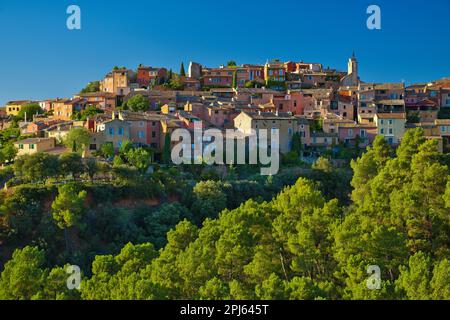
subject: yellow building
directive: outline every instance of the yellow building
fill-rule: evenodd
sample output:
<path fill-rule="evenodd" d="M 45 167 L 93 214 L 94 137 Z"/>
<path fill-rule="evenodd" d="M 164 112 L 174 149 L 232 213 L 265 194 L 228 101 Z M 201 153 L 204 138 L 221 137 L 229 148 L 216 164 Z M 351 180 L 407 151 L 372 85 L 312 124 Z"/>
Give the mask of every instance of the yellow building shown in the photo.
<path fill-rule="evenodd" d="M 293 134 L 299 131 L 299 120 L 295 117 L 286 113 L 277 113 L 279 114 L 259 112 L 259 113 L 242 112 L 234 119 L 235 128 L 246 135 L 251 135 L 253 130 L 257 132 L 261 129 L 269 130 L 267 136 L 270 137 L 270 129 L 279 129 L 279 139 L 280 137 L 279 145 L 281 154 L 290 152 L 291 148 Z"/>
<path fill-rule="evenodd" d="M 32 103 L 32 101 L 28 101 L 28 100 L 26 101 L 11 101 L 6 104 L 6 114 L 9 115 L 13 116 L 17 116 L 21 110 L 22 107 L 28 104 Z"/>
<path fill-rule="evenodd" d="M 386 138 L 387 142 L 392 145 L 398 145 L 403 137 L 405 132 L 406 118 L 405 113 L 377 113 L 374 117 L 374 122 L 377 127 L 377 134 L 382 135 Z"/>
<path fill-rule="evenodd" d="M 24 155 L 29 155 L 41 152 L 45 152 L 51 150 L 55 148 L 55 139 L 51 138 L 28 138 L 30 139 L 21 140 L 14 143 L 15 147 L 19 150 L 18 151 L 17 157 Z"/>
<path fill-rule="evenodd" d="M 105 76 L 105 78 L 101 81 L 100 86 L 100 91 L 105 92 L 116 94 L 120 93 L 119 92 L 119 88 L 127 88 L 130 82 L 131 70 L 123 69 L 114 70 Z"/>
<path fill-rule="evenodd" d="M 176 106 L 174 105 L 173 105 L 166 104 L 161 107 L 161 113 L 164 114 L 175 114 L 177 110 Z"/>

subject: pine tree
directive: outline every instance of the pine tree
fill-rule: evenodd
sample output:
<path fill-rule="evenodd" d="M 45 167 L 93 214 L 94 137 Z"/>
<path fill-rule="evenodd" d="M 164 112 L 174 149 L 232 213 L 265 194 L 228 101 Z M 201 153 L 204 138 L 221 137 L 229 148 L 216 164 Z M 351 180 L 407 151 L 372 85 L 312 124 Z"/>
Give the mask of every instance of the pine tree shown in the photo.
<path fill-rule="evenodd" d="M 238 71 L 234 71 L 233 74 L 232 82 L 232 86 L 233 88 L 237 88 L 238 87 L 237 72 Z"/>
<path fill-rule="evenodd" d="M 180 71 L 180 76 L 184 76 L 182 77 L 186 76 L 184 65 L 183 61 L 181 64 Z"/>

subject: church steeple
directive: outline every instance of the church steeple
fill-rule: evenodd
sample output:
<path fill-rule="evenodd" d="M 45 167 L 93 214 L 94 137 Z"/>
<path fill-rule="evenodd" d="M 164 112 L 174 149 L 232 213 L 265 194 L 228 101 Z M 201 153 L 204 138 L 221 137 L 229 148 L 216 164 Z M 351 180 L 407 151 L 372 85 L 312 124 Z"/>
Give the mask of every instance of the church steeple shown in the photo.
<path fill-rule="evenodd" d="M 348 64 L 348 75 L 349 77 L 350 75 L 352 84 L 355 85 L 359 82 L 358 67 L 358 62 L 356 57 L 355 52 L 353 52 L 352 57 L 349 59 Z"/>

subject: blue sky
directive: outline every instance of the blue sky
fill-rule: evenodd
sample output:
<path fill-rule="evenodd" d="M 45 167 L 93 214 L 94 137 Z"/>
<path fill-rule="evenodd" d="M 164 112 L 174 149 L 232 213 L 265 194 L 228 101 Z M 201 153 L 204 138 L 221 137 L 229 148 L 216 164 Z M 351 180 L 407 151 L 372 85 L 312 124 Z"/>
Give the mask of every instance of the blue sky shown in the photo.
<path fill-rule="evenodd" d="M 345 70 L 348 57 L 355 51 L 360 63 L 361 80 L 381 82 L 424 82 L 450 75 L 450 0 L 431 0 L 426 2 L 417 0 L 324 0 L 320 1 L 288 0 L 216 0 L 152 1 L 136 0 L 118 1 L 110 0 L 34 1 L 0 0 L 0 105 L 15 99 L 38 99 L 71 96 L 92 80 L 100 79 L 115 65 L 134 68 L 140 63 L 153 66 L 165 66 L 178 71 L 181 60 L 187 65 L 191 59 L 209 66 L 217 66 L 231 59 L 241 63 L 262 63 L 271 58 L 319 62 L 327 66 Z M 366 28 L 366 8 L 372 4 L 380 5 L 382 12 L 382 31 L 371 31 Z M 82 31 L 69 31 L 66 27 L 66 8 L 72 4 L 79 5 L 82 11 Z"/>

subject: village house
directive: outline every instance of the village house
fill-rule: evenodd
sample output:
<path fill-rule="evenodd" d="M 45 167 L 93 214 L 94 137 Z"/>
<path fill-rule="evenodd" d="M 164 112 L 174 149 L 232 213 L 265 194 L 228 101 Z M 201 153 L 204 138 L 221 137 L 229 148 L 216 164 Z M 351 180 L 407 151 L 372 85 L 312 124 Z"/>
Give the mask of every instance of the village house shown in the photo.
<path fill-rule="evenodd" d="M 272 101 L 274 95 L 279 94 L 279 92 L 274 90 L 263 88 L 237 88 L 236 91 L 235 101 L 236 101 L 248 104 L 253 104 L 255 105 L 268 103 Z"/>
<path fill-rule="evenodd" d="M 38 121 L 34 122 L 30 122 L 26 123 L 24 126 L 21 126 L 21 134 L 24 135 L 37 135 L 41 133 L 42 131 L 43 130 L 48 127 L 48 124 L 44 122 Z"/>
<path fill-rule="evenodd" d="M 298 132 L 300 136 L 302 147 L 306 147 L 311 143 L 311 139 L 310 124 L 308 120 L 302 116 L 295 116 L 298 120 Z"/>
<path fill-rule="evenodd" d="M 318 132 L 315 131 L 311 133 L 311 135 L 310 142 L 308 146 L 316 149 L 325 148 L 330 148 L 333 146 L 338 144 L 338 133 L 334 133 Z"/>
<path fill-rule="evenodd" d="M 265 79 L 264 76 L 264 66 L 258 65 L 245 64 L 242 66 L 247 72 L 247 76 L 246 81 L 254 81 L 263 84 Z"/>
<path fill-rule="evenodd" d="M 270 137 L 270 129 L 279 129 L 279 144 L 280 152 L 284 154 L 291 151 L 292 144 L 292 140 L 294 133 L 299 132 L 299 122 L 297 118 L 287 113 L 273 113 L 265 112 L 253 113 L 241 112 L 234 120 L 234 127 L 245 135 L 252 135 L 252 130 L 256 132 L 261 129 L 268 130 L 267 136 Z"/>
<path fill-rule="evenodd" d="M 131 80 L 134 74 L 132 70 L 129 70 L 125 68 L 118 68 L 120 69 L 115 69 L 108 73 L 105 77 L 100 83 L 100 91 L 119 95 L 123 95 L 129 91 Z"/>
<path fill-rule="evenodd" d="M 267 62 L 264 67 L 264 78 L 269 88 L 276 90 L 285 90 L 284 83 L 286 80 L 286 73 L 284 64 L 278 60 L 273 60 Z"/>
<path fill-rule="evenodd" d="M 328 112 L 332 113 L 343 118 L 350 120 L 354 120 L 355 118 L 354 106 L 352 97 L 346 96 L 338 95 L 336 99 L 331 101 L 331 103 Z"/>
<path fill-rule="evenodd" d="M 206 116 L 201 119 L 205 120 L 212 125 L 218 128 L 233 128 L 233 122 L 234 118 L 238 115 L 235 111 L 235 108 L 231 105 L 217 105 L 215 106 L 213 105 L 206 108 Z"/>
<path fill-rule="evenodd" d="M 358 140 L 358 144 L 359 143 L 358 147 L 362 148 L 366 148 L 367 146 L 373 142 L 377 134 L 377 127 L 373 124 L 359 124 L 355 122 L 353 123 L 338 123 L 338 131 L 339 141 L 351 145 L 355 145 Z"/>
<path fill-rule="evenodd" d="M 21 110 L 23 106 L 33 103 L 33 101 L 27 100 L 23 100 L 21 101 L 11 101 L 7 103 L 5 107 L 6 109 L 6 114 L 9 116 L 17 116 Z"/>
<path fill-rule="evenodd" d="M 51 138 L 55 139 L 58 143 L 62 143 L 67 135 L 69 134 L 70 130 L 76 127 L 83 127 L 84 124 L 83 121 L 69 121 L 67 122 L 62 122 L 51 125 L 44 129 L 44 134 L 47 138 Z"/>
<path fill-rule="evenodd" d="M 129 136 L 130 141 L 136 144 L 144 146 L 149 146 L 157 152 L 162 152 L 161 141 L 161 133 L 162 135 L 161 121 L 167 117 L 164 115 L 153 113 L 141 113 L 125 111 L 121 111 L 117 113 L 113 113 L 113 117 L 125 121 L 129 124 L 128 131 L 129 129 Z M 117 131 L 118 134 L 121 131 Z"/>
<path fill-rule="evenodd" d="M 131 141 L 130 126 L 129 122 L 116 118 L 104 122 L 97 127 L 98 132 L 103 132 L 104 135 L 102 143 L 111 143 L 115 149 L 119 149 L 125 141 Z"/>
<path fill-rule="evenodd" d="M 449 88 L 445 88 L 441 89 L 441 99 L 440 97 L 441 105 L 440 103 L 441 108 L 450 108 L 450 86 Z"/>
<path fill-rule="evenodd" d="M 41 152 L 46 152 L 51 150 L 55 148 L 55 140 L 52 138 L 29 138 L 27 139 L 18 141 L 14 143 L 14 144 L 18 151 L 17 156 L 18 157 L 25 155 L 29 155 Z"/>
<path fill-rule="evenodd" d="M 113 93 L 105 92 L 95 92 L 91 93 L 81 93 L 74 96 L 74 100 L 80 98 L 85 100 L 86 101 L 86 105 L 91 105 L 96 107 L 99 109 L 106 111 L 110 111 L 115 109 L 117 105 L 117 101 L 116 97 Z"/>
<path fill-rule="evenodd" d="M 76 98 L 74 99 L 66 99 L 56 100 L 52 103 L 53 113 L 53 119 L 57 120 L 68 121 L 72 120 L 75 112 L 80 112 L 85 109 L 87 103 L 86 99 L 80 98 Z"/>
<path fill-rule="evenodd" d="M 377 135 L 381 135 L 385 137 L 387 141 L 390 145 L 398 145 L 403 137 L 405 132 L 406 117 L 405 113 L 379 113 L 374 116 L 374 121 L 377 127 Z"/>

